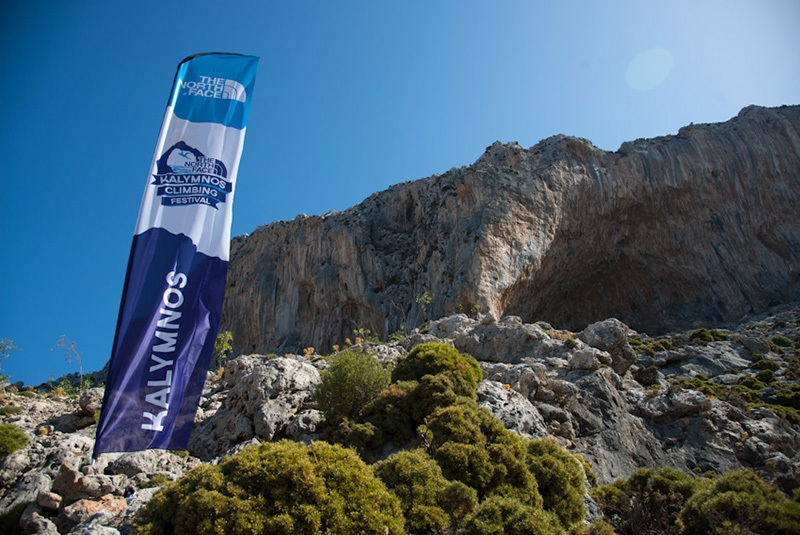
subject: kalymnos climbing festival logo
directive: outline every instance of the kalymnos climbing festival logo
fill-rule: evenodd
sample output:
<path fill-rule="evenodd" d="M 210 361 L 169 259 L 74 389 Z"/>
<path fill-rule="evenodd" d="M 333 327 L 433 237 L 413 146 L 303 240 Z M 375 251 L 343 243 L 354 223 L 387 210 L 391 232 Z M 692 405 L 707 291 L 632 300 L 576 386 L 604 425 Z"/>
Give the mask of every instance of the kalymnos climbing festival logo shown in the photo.
<path fill-rule="evenodd" d="M 217 209 L 217 203 L 224 203 L 228 194 L 232 193 L 232 184 L 227 178 L 227 168 L 221 160 L 207 157 L 200 151 L 181 141 L 171 146 L 157 161 L 157 173 L 153 175 L 155 181 L 151 184 L 157 186 L 157 193 L 163 206 L 182 206 L 203 204 Z"/>

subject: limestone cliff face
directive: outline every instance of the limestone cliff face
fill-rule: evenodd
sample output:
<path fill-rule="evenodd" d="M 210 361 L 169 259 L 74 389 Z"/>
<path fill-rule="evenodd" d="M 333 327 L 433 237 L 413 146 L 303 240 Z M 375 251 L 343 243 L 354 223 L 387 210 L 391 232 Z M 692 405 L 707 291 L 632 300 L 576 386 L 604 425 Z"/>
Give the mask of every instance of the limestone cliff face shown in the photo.
<path fill-rule="evenodd" d="M 526 323 L 544 319 L 561 328 L 580 330 L 591 322 L 615 316 L 636 329 L 656 333 L 707 323 L 725 324 L 774 304 L 800 299 L 800 106 L 774 108 L 748 107 L 726 123 L 684 127 L 677 135 L 625 143 L 615 152 L 601 151 L 584 139 L 556 135 L 526 150 L 515 143 L 495 143 L 471 166 L 394 186 L 345 211 L 272 223 L 233 240 L 222 328 L 232 330 L 237 352 L 296 351 L 309 345 L 324 353 L 362 327 L 384 338 L 404 325 L 410 329 L 425 321 L 461 311 L 520 316 Z M 427 292 L 432 298 L 429 304 L 417 298 Z"/>

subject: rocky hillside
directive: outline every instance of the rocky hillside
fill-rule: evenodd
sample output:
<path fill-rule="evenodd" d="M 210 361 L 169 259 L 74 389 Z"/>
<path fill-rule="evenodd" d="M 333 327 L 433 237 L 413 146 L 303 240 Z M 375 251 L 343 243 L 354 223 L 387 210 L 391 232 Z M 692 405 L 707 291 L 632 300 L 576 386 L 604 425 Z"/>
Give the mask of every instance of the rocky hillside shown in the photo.
<path fill-rule="evenodd" d="M 655 337 L 636 332 L 616 318 L 595 322 L 579 332 L 559 330 L 546 323 L 524 323 L 521 318 L 458 314 L 427 323 L 404 339 L 386 344 L 363 343 L 382 363 L 395 362 L 420 342 L 446 342 L 477 358 L 485 376 L 478 389 L 478 403 L 491 411 L 506 427 L 527 438 L 554 437 L 563 447 L 588 459 L 601 484 L 630 475 L 635 468 L 670 466 L 690 473 L 723 472 L 747 466 L 789 494 L 800 482 L 800 305 L 778 307 L 768 315 L 746 321 L 733 330 L 699 329 Z M 58 391 L 8 393 L 0 399 L 0 419 L 23 430 L 29 441 L 23 448 L 0 458 L 0 519 L 22 515 L 23 533 L 116 535 L 130 532 L 133 517 L 165 481 L 176 479 L 200 463 L 215 462 L 249 444 L 286 438 L 307 443 L 319 439 L 327 424 L 311 395 L 329 361 L 311 353 L 304 355 L 243 355 L 229 361 L 220 373 L 209 373 L 187 456 L 161 451 L 101 455 L 95 464 L 89 463 L 102 389 L 90 389 L 76 399 Z M 588 518 L 601 514 L 587 497 Z M 389 455 L 397 447 L 389 445 L 378 456 Z"/>
<path fill-rule="evenodd" d="M 456 313 L 476 310 L 496 316 L 515 315 L 530 323 L 544 318 L 560 328 L 578 330 L 593 322 L 614 316 L 638 330 L 656 334 L 703 325 L 732 325 L 745 315 L 800 297 L 800 106 L 772 108 L 747 107 L 726 123 L 687 126 L 671 136 L 625 143 L 615 152 L 601 151 L 584 139 L 556 135 L 526 150 L 515 143 L 493 144 L 473 165 L 389 188 L 345 211 L 272 223 L 234 240 L 222 324 L 233 333 L 237 352 L 299 352 L 310 345 L 326 353 L 361 327 L 385 340 L 388 334 Z"/>

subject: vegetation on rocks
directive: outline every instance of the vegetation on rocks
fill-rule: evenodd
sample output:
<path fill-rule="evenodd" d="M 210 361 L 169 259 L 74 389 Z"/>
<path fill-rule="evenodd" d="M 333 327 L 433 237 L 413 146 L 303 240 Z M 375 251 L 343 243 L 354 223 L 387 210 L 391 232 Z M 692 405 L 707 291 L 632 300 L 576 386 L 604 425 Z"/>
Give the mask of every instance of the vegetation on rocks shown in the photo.
<path fill-rule="evenodd" d="M 372 354 L 353 349 L 349 349 L 338 353 L 331 358 L 331 364 L 329 370 L 321 372 L 321 381 L 316 390 L 315 395 L 320 408 L 325 415 L 328 422 L 336 426 L 345 419 L 356 419 L 368 403 L 375 399 L 390 382 L 390 372 L 384 369 Z"/>
<path fill-rule="evenodd" d="M 477 361 L 472 357 L 459 351 L 453 347 L 439 342 L 429 342 L 416 345 L 407 356 L 398 363 L 392 373 L 393 382 L 408 380 L 421 381 L 426 375 L 442 375 L 451 381 L 453 391 L 459 396 L 474 397 L 474 392 L 482 378 L 482 371 Z"/>
<path fill-rule="evenodd" d="M 607 521 L 611 523 L 619 535 L 637 535 L 647 533 L 677 534 L 681 532 L 676 523 L 678 517 L 686 502 L 696 490 L 700 482 L 692 476 L 674 469 L 664 467 L 658 469 L 644 468 L 635 470 L 630 477 L 593 489 L 591 494 L 603 511 Z"/>
<path fill-rule="evenodd" d="M 28 438 L 22 429 L 12 424 L 0 423 L 0 457 L 5 456 L 24 447 L 28 442 Z"/>
<path fill-rule="evenodd" d="M 637 469 L 630 477 L 593 489 L 591 494 L 603 511 L 604 515 L 619 535 L 661 534 L 762 534 L 788 535 L 800 532 L 800 503 L 790 500 L 775 487 L 768 484 L 749 469 L 732 471 L 716 478 L 713 474 L 701 479 L 667 467 L 656 469 Z"/>
<path fill-rule="evenodd" d="M 227 361 L 224 374 L 216 380 L 209 374 L 198 414 L 197 436 L 205 437 L 188 456 L 152 451 L 88 466 L 89 432 L 102 389 L 90 389 L 78 398 L 10 388 L 1 401 L 0 420 L 24 428 L 25 453 L 0 458 L 5 493 L 0 504 L 0 521 L 19 526 L 22 509 L 12 507 L 15 491 L 29 503 L 41 492 L 44 509 L 38 518 L 28 509 L 22 523 L 38 522 L 66 534 L 73 528 L 59 519 L 71 513 L 70 493 L 111 492 L 118 502 L 129 488 L 149 498 L 157 487 L 163 488 L 137 518 L 134 511 L 103 521 L 127 534 L 136 521 L 139 534 L 212 533 L 399 533 L 437 535 L 521 533 L 573 535 L 727 533 L 797 533 L 799 501 L 786 498 L 796 489 L 796 456 L 800 363 L 798 349 L 776 345 L 773 337 L 798 338 L 797 322 L 768 321 L 752 330 L 726 331 L 727 340 L 704 342 L 686 332 L 652 338 L 630 335 L 622 322 L 602 322 L 589 330 L 560 337 L 547 325 L 532 325 L 509 319 L 487 324 L 463 316 L 427 324 L 425 336 L 417 329 L 400 345 L 366 343 L 326 357 L 308 358 L 243 356 Z M 613 474 L 631 459 L 644 459 L 649 466 L 611 483 Z M 58 466 L 61 458 L 85 457 L 82 465 Z M 759 472 L 739 471 L 715 476 L 732 466 L 751 466 Z M 463 340 L 491 340 L 491 352 Z M 45 487 L 28 491 L 16 483 L 25 480 Z M 632 372 L 612 367 L 627 358 Z M 633 445 L 618 441 L 629 427 Z M 74 479 L 80 488 L 68 489 L 62 482 Z M 104 498 L 92 494 L 90 500 L 99 508 Z M 671 436 L 678 421 L 689 426 Z M 669 452 L 659 450 L 660 441 L 669 441 Z M 714 456 L 732 447 L 734 455 Z M 48 470 L 46 479 L 33 472 Z M 243 441 L 256 442 L 242 450 Z"/>
<path fill-rule="evenodd" d="M 413 532 L 423 532 L 427 530 L 439 530 L 451 526 L 458 527 L 473 513 L 478 504 L 477 491 L 457 481 L 451 481 L 445 478 L 439 465 L 421 448 L 398 453 L 374 465 L 375 474 L 382 480 L 389 490 L 399 498 L 402 506 L 406 529 Z"/>
<path fill-rule="evenodd" d="M 800 503 L 788 499 L 776 488 L 766 483 L 750 469 L 732 471 L 707 482 L 689 499 L 681 511 L 677 521 L 683 533 L 767 533 L 777 535 L 790 535 L 800 533 Z"/>
<path fill-rule="evenodd" d="M 560 533 L 584 518 L 584 480 L 581 460 L 564 451 L 553 440 L 527 440 L 507 430 L 500 421 L 475 402 L 476 390 L 483 374 L 475 359 L 444 343 L 431 342 L 417 345 L 393 368 L 391 384 L 354 420 L 343 420 L 328 439 L 358 447 L 365 459 L 370 459 L 388 441 L 410 444 L 411 449 L 393 455 L 375 465 L 375 473 L 401 501 L 405 515 L 405 530 L 410 533 L 426 533 L 447 528 L 462 529 L 464 533 Z M 546 499 L 540 493 L 540 480 L 545 489 Z M 322 380 L 333 380 L 332 374 Z"/>
<path fill-rule="evenodd" d="M 383 370 L 373 356 L 353 350 L 336 355 L 316 391 L 320 406 L 331 416 L 333 432 L 326 435 L 330 441 L 356 447 L 361 455 L 334 443 L 312 442 L 310 446 L 291 442 L 267 443 L 246 449 L 214 466 L 202 466 L 166 488 L 150 502 L 141 517 L 139 534 L 324 533 L 439 533 L 448 531 L 473 535 L 503 533 L 562 534 L 585 518 L 583 461 L 563 450 L 554 440 L 528 440 L 513 433 L 474 399 L 482 371 L 473 358 L 444 343 L 423 343 L 413 349 L 392 371 L 392 381 L 376 394 L 375 387 Z M 383 446 L 399 436 L 407 438 L 405 448 L 370 466 L 361 459 L 371 461 Z M 363 397 L 332 403 L 358 391 Z"/>
<path fill-rule="evenodd" d="M 288 440 L 249 447 L 214 466 L 206 465 L 199 467 L 177 482 L 168 485 L 150 501 L 142 512 L 137 535 L 226 535 L 273 534 L 277 535 L 322 533 L 346 535 L 356 533 L 383 535 L 403 533 L 403 519 L 399 501 L 374 475 L 369 467 L 353 452 L 340 446 L 317 442 L 308 446 Z"/>

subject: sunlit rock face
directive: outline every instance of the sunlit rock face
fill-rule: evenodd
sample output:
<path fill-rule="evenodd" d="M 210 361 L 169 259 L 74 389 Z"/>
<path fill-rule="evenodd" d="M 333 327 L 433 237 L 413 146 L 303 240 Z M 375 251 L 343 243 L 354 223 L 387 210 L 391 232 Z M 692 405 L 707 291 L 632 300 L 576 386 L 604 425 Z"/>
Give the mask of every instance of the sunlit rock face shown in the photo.
<path fill-rule="evenodd" d="M 237 352 L 296 351 L 310 345 L 323 352 L 353 336 L 354 329 L 368 329 L 382 339 L 395 331 L 458 312 L 520 316 L 526 323 L 543 319 L 560 328 L 579 330 L 596 321 L 615 316 L 637 330 L 658 333 L 704 324 L 724 325 L 775 304 L 800 299 L 800 106 L 774 108 L 748 107 L 726 123 L 687 126 L 673 136 L 624 143 L 616 152 L 601 151 L 586 140 L 558 135 L 525 150 L 515 143 L 494 143 L 474 164 L 420 180 L 395 185 L 342 212 L 271 223 L 233 241 L 222 327 L 233 331 Z"/>

